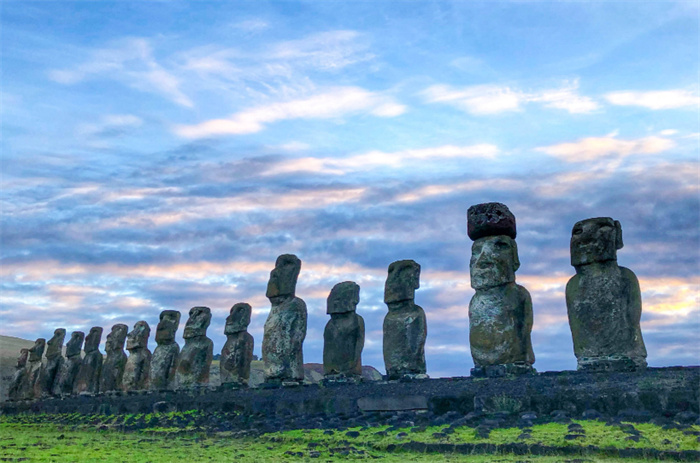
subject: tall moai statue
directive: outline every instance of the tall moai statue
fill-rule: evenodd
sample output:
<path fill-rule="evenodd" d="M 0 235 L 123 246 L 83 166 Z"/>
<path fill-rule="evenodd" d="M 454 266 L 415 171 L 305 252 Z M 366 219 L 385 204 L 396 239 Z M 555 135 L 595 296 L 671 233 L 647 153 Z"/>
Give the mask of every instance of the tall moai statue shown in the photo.
<path fill-rule="evenodd" d="M 157 345 L 151 360 L 150 383 L 150 388 L 154 390 L 169 390 L 173 389 L 177 366 L 178 358 L 180 351 L 179 345 L 175 341 L 175 335 L 179 326 L 181 315 L 179 311 L 171 310 L 165 310 L 160 313 L 160 320 L 157 326 L 155 338 Z"/>
<path fill-rule="evenodd" d="M 266 295 L 271 302 L 271 309 L 265 323 L 262 350 L 264 369 L 264 379 L 267 384 L 289 384 L 300 383 L 304 380 L 303 359 L 303 342 L 306 336 L 307 322 L 307 310 L 305 302 L 301 299 L 295 296 L 296 285 L 301 266 L 301 260 L 291 254 L 285 254 L 278 257 L 274 268 L 271 272 L 267 288 Z"/>
<path fill-rule="evenodd" d="M 470 346 L 474 364 L 471 374 L 475 376 L 502 376 L 508 374 L 522 374 L 534 372 L 532 366 L 535 360 L 531 342 L 531 333 L 533 321 L 532 301 L 529 292 L 522 286 L 515 283 L 515 273 L 520 266 L 517 249 L 515 217 L 505 205 L 500 203 L 484 203 L 469 207 L 468 213 L 468 235 L 473 240 L 470 263 L 471 286 L 476 291 L 469 304 Z"/>
<path fill-rule="evenodd" d="M 81 355 L 81 351 L 85 335 L 80 331 L 73 331 L 70 339 L 66 344 L 65 359 L 54 383 L 53 394 L 57 396 L 72 394 L 75 381 L 77 377 L 82 362 Z"/>
<path fill-rule="evenodd" d="M 207 307 L 193 307 L 189 312 L 189 317 L 184 330 L 183 336 L 185 344 L 179 356 L 176 377 L 177 388 L 184 389 L 200 387 L 208 385 L 211 364 L 213 359 L 213 342 L 206 335 L 206 331 L 210 324 L 211 318 L 211 310 Z"/>
<path fill-rule="evenodd" d="M 427 335 L 427 326 L 425 313 L 423 309 L 414 303 L 415 292 L 420 286 L 420 265 L 412 260 L 401 260 L 391 263 L 388 269 L 388 275 L 385 285 L 384 300 L 388 307 L 388 311 L 383 324 L 383 352 L 386 371 L 389 380 L 404 378 L 427 378 L 424 347 Z"/>
<path fill-rule="evenodd" d="M 16 364 L 16 370 L 13 376 L 12 381 L 8 390 L 8 398 L 11 400 L 21 400 L 25 398 L 24 394 L 28 388 L 27 383 L 28 385 L 27 363 L 29 355 L 29 349 L 25 348 L 22 348 Z"/>
<path fill-rule="evenodd" d="M 116 324 L 111 327 L 111 332 L 107 335 L 105 345 L 106 356 L 103 363 L 100 381 L 100 392 L 109 392 L 122 391 L 123 387 L 122 384 L 124 372 L 127 361 L 127 356 L 123 349 L 128 331 L 128 326 L 124 324 Z"/>
<path fill-rule="evenodd" d="M 646 368 L 646 350 L 642 336 L 640 322 L 642 307 L 640 286 L 635 274 L 630 270 L 617 264 L 617 250 L 623 247 L 621 223 L 608 217 L 585 219 L 574 224 L 570 245 L 571 263 L 577 272 L 566 285 L 566 299 L 568 315 L 579 370 L 600 371 L 632 371 Z"/>
<path fill-rule="evenodd" d="M 92 327 L 85 339 L 84 352 L 85 353 L 77 376 L 74 385 L 74 394 L 89 393 L 94 394 L 99 392 L 99 384 L 101 375 L 103 360 L 103 356 L 99 349 L 101 338 L 103 331 L 103 327 Z"/>
<path fill-rule="evenodd" d="M 360 287 L 355 282 L 347 281 L 334 285 L 327 299 L 327 312 L 331 317 L 326 326 L 324 332 L 323 364 L 324 376 L 328 379 L 342 379 L 347 378 L 353 380 L 361 379 L 362 371 L 362 365 L 361 354 L 364 346 L 365 326 L 363 318 L 356 313 L 356 307 L 359 302 Z"/>
<path fill-rule="evenodd" d="M 127 343 L 126 348 L 129 352 L 129 354 L 124 371 L 123 380 L 123 387 L 125 391 L 138 391 L 148 389 L 150 368 L 152 354 L 148 348 L 148 340 L 150 333 L 150 327 L 146 321 L 138 321 L 134 326 L 133 330 L 127 334 Z"/>
<path fill-rule="evenodd" d="M 250 323 L 252 310 L 251 306 L 246 303 L 237 303 L 230 309 L 230 314 L 227 318 L 224 330 L 227 340 L 221 351 L 220 366 L 220 376 L 222 385 L 230 387 L 247 386 L 250 374 L 250 367 L 253 356 L 254 340 L 251 334 L 247 332 L 247 328 Z"/>
<path fill-rule="evenodd" d="M 66 331 L 64 328 L 59 328 L 54 331 L 53 337 L 47 342 L 47 346 L 45 354 L 46 362 L 42 367 L 37 381 L 35 385 L 34 395 L 37 397 L 43 397 L 52 395 L 53 386 L 58 373 L 61 370 L 64 359 L 62 352 Z"/>
<path fill-rule="evenodd" d="M 23 395 L 27 399 L 38 398 L 36 386 L 40 376 L 42 367 L 42 359 L 46 345 L 46 340 L 43 338 L 38 338 L 35 343 L 29 350 L 29 355 L 27 367 L 27 387 Z"/>

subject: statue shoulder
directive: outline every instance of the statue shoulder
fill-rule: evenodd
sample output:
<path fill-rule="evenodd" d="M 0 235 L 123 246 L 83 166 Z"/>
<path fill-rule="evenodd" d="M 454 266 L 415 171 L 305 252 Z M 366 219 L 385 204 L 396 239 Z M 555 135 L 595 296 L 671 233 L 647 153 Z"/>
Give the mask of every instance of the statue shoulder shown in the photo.
<path fill-rule="evenodd" d="M 518 284 L 516 284 L 516 290 L 519 298 L 523 301 L 527 301 L 531 303 L 531 296 L 529 292 L 525 287 Z"/>

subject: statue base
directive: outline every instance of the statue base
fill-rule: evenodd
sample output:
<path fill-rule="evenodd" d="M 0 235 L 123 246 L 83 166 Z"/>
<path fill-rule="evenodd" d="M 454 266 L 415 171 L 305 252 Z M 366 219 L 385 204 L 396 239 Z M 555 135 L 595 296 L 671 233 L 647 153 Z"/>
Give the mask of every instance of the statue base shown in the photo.
<path fill-rule="evenodd" d="M 359 375 L 332 374 L 328 375 L 325 375 L 323 379 L 320 382 L 321 384 L 326 386 L 330 385 L 341 384 L 358 384 L 362 382 L 363 378 Z"/>
<path fill-rule="evenodd" d="M 474 377 L 484 377 L 491 378 L 509 376 L 518 376 L 528 374 L 535 374 L 536 370 L 529 364 L 523 363 L 511 363 L 507 364 L 491 365 L 480 366 L 476 366 L 470 370 L 470 375 Z"/>
<path fill-rule="evenodd" d="M 587 357 L 578 358 L 578 363 L 577 370 L 589 372 L 606 372 L 610 371 L 625 372 L 641 371 L 647 368 L 647 363 L 645 358 L 632 358 L 625 356 L 621 356 L 609 355 L 611 356 Z"/>

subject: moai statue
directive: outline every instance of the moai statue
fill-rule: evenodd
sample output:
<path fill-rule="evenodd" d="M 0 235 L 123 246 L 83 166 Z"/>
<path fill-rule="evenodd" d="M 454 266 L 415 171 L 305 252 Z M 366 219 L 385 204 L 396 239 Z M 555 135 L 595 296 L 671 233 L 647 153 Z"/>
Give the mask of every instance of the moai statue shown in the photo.
<path fill-rule="evenodd" d="M 48 341 L 45 355 L 46 359 L 46 363 L 42 367 L 37 381 L 34 387 L 35 388 L 34 395 L 37 397 L 43 397 L 52 395 L 53 386 L 58 373 L 61 370 L 64 359 L 62 353 L 64 338 L 65 340 L 66 330 L 62 328 L 59 328 L 54 331 L 54 336 Z"/>
<path fill-rule="evenodd" d="M 469 207 L 468 213 L 468 235 L 473 241 L 470 263 L 471 286 L 476 291 L 469 304 L 470 346 L 474 365 L 471 376 L 502 376 L 512 374 L 523 374 L 535 372 L 531 365 L 536 362 L 531 343 L 531 332 L 533 321 L 533 312 L 530 294 L 524 287 L 515 283 L 515 272 L 520 266 L 516 241 L 516 219 L 506 206 L 500 203 L 485 203 Z"/>
<path fill-rule="evenodd" d="M 29 349 L 29 355 L 27 367 L 27 387 L 24 391 L 23 398 L 28 399 L 39 398 L 40 396 L 36 392 L 36 385 L 39 380 L 42 367 L 42 357 L 44 353 L 46 345 L 46 340 L 43 338 L 37 338 L 33 347 Z"/>
<path fill-rule="evenodd" d="M 125 367 L 123 379 L 123 387 L 125 391 L 138 391 L 148 389 L 150 368 L 152 354 L 148 348 L 148 340 L 150 333 L 150 327 L 146 321 L 138 321 L 134 326 L 133 330 L 127 335 L 127 343 L 126 348 L 129 352 L 129 356 Z"/>
<path fill-rule="evenodd" d="M 307 323 L 307 310 L 305 302 L 301 299 L 295 296 L 296 285 L 302 262 L 294 255 L 286 254 L 278 257 L 274 268 L 271 272 L 267 288 L 266 295 L 271 302 L 271 309 L 265 323 L 262 350 L 265 383 L 270 385 L 287 384 L 300 384 L 304 378 L 302 345 L 306 335 Z"/>
<path fill-rule="evenodd" d="M 352 380 L 358 380 L 362 374 L 362 365 L 361 354 L 364 346 L 365 326 L 363 318 L 356 313 L 356 307 L 359 302 L 360 287 L 355 282 L 347 281 L 334 285 L 327 299 L 327 312 L 331 317 L 326 326 L 324 332 L 323 364 L 324 370 L 324 376 L 328 379 L 341 381 L 345 378 Z"/>
<path fill-rule="evenodd" d="M 221 352 L 220 367 L 220 376 L 222 385 L 229 387 L 236 387 L 247 386 L 250 373 L 250 367 L 253 356 L 254 340 L 251 334 L 246 331 L 250 322 L 252 309 L 248 303 L 237 303 L 231 309 L 225 325 L 224 333 L 228 338 Z"/>
<path fill-rule="evenodd" d="M 17 360 L 16 369 L 8 391 L 8 398 L 11 400 L 20 400 L 24 398 L 24 393 L 27 389 L 28 380 L 27 369 L 27 364 L 29 353 L 29 349 L 23 347 Z"/>
<path fill-rule="evenodd" d="M 213 342 L 205 334 L 211 320 L 211 310 L 207 307 L 193 307 L 189 312 L 189 318 L 186 324 L 183 335 L 185 344 L 179 356 L 176 377 L 177 387 L 181 389 L 195 388 L 208 385 L 210 369 L 213 358 Z"/>
<path fill-rule="evenodd" d="M 423 309 L 414 303 L 415 290 L 419 288 L 420 265 L 412 260 L 402 260 L 391 263 L 388 269 L 388 275 L 385 285 L 384 300 L 388 307 L 388 311 L 383 324 L 383 353 L 387 375 L 390 380 L 405 378 L 427 378 L 424 347 L 427 335 L 427 326 L 425 313 Z"/>
<path fill-rule="evenodd" d="M 80 353 L 85 336 L 83 332 L 77 331 L 72 332 L 70 340 L 66 344 L 65 359 L 54 383 L 53 394 L 57 396 L 72 394 L 75 381 L 81 366 L 82 361 Z"/>
<path fill-rule="evenodd" d="M 632 371 L 646 368 L 646 351 L 640 327 L 640 320 L 642 308 L 639 282 L 631 270 L 617 265 L 617 250 L 623 247 L 621 226 L 618 221 L 605 217 L 582 220 L 574 225 L 570 244 L 571 262 L 577 273 L 569 281 L 566 288 L 566 299 L 568 315 L 579 370 L 598 371 Z"/>
<path fill-rule="evenodd" d="M 103 327 L 92 327 L 85 339 L 84 351 L 85 355 L 83 359 L 77 376 L 74 385 L 74 394 L 86 393 L 93 394 L 98 393 L 103 361 L 103 354 L 98 350 L 103 331 Z"/>
<path fill-rule="evenodd" d="M 107 335 L 105 344 L 106 356 L 103 363 L 100 381 L 100 392 L 109 392 L 120 391 L 123 389 L 122 384 L 124 372 L 127 361 L 127 356 L 124 350 L 124 345 L 128 330 L 128 326 L 124 324 L 116 324 L 112 326 L 110 334 Z"/>
<path fill-rule="evenodd" d="M 178 358 L 180 350 L 179 346 L 175 341 L 175 335 L 179 326 L 181 315 L 179 311 L 171 310 L 165 310 L 160 313 L 160 320 L 157 326 L 155 339 L 158 344 L 154 352 L 151 360 L 150 383 L 150 388 L 154 390 L 169 390 L 173 389 L 177 366 Z"/>

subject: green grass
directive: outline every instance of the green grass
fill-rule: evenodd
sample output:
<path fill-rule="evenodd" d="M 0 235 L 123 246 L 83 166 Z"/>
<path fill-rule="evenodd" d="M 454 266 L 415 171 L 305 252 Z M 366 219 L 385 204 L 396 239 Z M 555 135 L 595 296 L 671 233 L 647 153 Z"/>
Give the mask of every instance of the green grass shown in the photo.
<path fill-rule="evenodd" d="M 375 433 L 386 430 L 387 426 L 365 429 L 355 428 L 328 435 L 322 430 L 298 430 L 266 434 L 259 437 L 235 437 L 232 432 L 210 433 L 198 431 L 198 427 L 187 424 L 186 428 L 166 426 L 169 420 L 197 419 L 197 412 L 160 415 L 125 415 L 118 417 L 67 415 L 60 417 L 61 424 L 49 422 L 53 417 L 34 415 L 0 417 L 0 461 L 63 462 L 69 461 L 92 462 L 151 462 L 156 463 L 182 461 L 189 463 L 216 461 L 254 462 L 301 461 L 318 462 L 379 459 L 383 462 L 530 462 L 534 463 L 567 462 L 620 462 L 639 463 L 649 460 L 610 458 L 589 455 L 577 456 L 542 456 L 505 454 L 489 455 L 472 455 L 424 453 L 404 451 L 394 446 L 410 440 L 428 443 L 482 443 L 503 444 L 519 442 L 520 428 L 494 429 L 487 439 L 477 437 L 473 428 L 462 427 L 446 437 L 438 438 L 432 436 L 444 427 L 430 427 L 421 432 L 412 432 L 408 429 L 392 431 L 385 436 Z M 566 441 L 567 425 L 553 423 L 533 426 L 528 444 L 538 443 L 554 447 L 574 446 L 585 447 L 591 445 L 602 448 L 650 448 L 662 450 L 700 450 L 697 438 L 677 430 L 666 430 L 651 424 L 634 424 L 644 437 L 638 442 L 624 440 L 628 435 L 619 428 L 595 421 L 575 421 L 584 427 L 587 436 L 584 440 Z M 136 420 L 145 423 L 153 422 L 154 426 L 131 432 L 118 432 L 118 424 Z M 349 430 L 359 431 L 361 436 L 353 438 L 346 435 Z M 406 432 L 407 436 L 397 440 L 399 432 Z M 694 426 L 692 431 L 699 431 L 700 427 Z"/>

